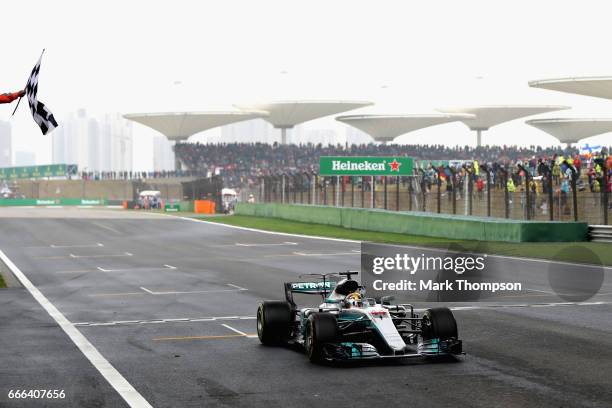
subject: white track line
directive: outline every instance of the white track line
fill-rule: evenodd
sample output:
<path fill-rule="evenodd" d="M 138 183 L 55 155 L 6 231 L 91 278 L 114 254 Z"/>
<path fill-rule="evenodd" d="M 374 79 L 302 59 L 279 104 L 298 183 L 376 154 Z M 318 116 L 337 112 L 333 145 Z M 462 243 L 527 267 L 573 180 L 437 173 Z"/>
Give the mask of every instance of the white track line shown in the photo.
<path fill-rule="evenodd" d="M 223 324 L 221 325 L 232 331 L 236 333 L 244 336 L 248 338 L 255 338 L 259 336 L 255 335 L 249 335 L 246 333 L 245 333 L 226 324 Z"/>
<path fill-rule="evenodd" d="M 361 244 L 364 241 L 307 235 L 295 234 L 278 232 L 238 226 L 221 223 L 213 222 L 185 217 L 178 217 L 173 215 L 152 213 L 157 215 L 177 218 L 188 221 L 215 225 L 223 227 L 236 229 L 273 235 L 286 236 L 308 239 L 324 240 L 340 242 L 355 243 Z M 612 266 L 605 266 L 589 264 L 572 263 L 568 262 L 543 259 L 536 258 L 522 257 L 506 256 L 502 255 L 484 254 L 488 257 L 503 259 L 509 259 L 522 261 L 560 264 L 581 267 L 601 267 L 607 270 L 612 270 Z M 442 248 L 413 246 L 409 245 L 386 244 L 380 243 L 371 243 L 377 245 L 381 245 L 415 249 L 423 251 L 429 251 L 449 253 L 461 253 L 456 251 L 452 251 Z M 474 253 L 474 255 L 483 255 Z"/>
<path fill-rule="evenodd" d="M 19 280 L 21 283 L 62 329 L 85 356 L 108 382 L 121 396 L 130 407 L 152 407 L 144 397 L 121 375 L 83 335 L 31 282 L 11 260 L 7 256 L 1 249 L 0 252 L 0 258 L 4 263 Z"/>
<path fill-rule="evenodd" d="M 104 247 L 104 244 L 100 243 L 96 243 L 97 244 L 72 245 L 58 245 L 52 244 L 48 246 L 51 248 L 57 249 L 64 248 L 83 248 L 100 247 Z"/>
<path fill-rule="evenodd" d="M 226 285 L 242 291 L 244 290 L 248 290 L 248 289 L 241 287 L 237 285 L 232 284 L 228 284 Z"/>
<path fill-rule="evenodd" d="M 117 234 L 121 234 L 121 232 L 116 229 L 112 228 L 112 227 L 102 224 L 98 222 L 93 222 L 91 223 L 101 228 L 108 230 Z"/>
<path fill-rule="evenodd" d="M 346 252 L 326 253 L 313 253 L 297 252 L 293 252 L 293 255 L 302 256 L 322 257 L 327 256 L 351 255 L 361 255 L 357 252 Z"/>
<path fill-rule="evenodd" d="M 297 243 L 293 242 L 285 242 L 281 243 L 235 243 L 235 246 L 250 247 L 256 247 L 275 246 L 289 246 L 298 245 Z"/>
<path fill-rule="evenodd" d="M 74 259 L 83 258 L 95 258 L 116 257 L 129 257 L 133 256 L 133 254 L 128 252 L 126 252 L 122 254 L 113 254 L 85 255 L 75 255 L 71 253 L 70 252 L 69 257 Z"/>

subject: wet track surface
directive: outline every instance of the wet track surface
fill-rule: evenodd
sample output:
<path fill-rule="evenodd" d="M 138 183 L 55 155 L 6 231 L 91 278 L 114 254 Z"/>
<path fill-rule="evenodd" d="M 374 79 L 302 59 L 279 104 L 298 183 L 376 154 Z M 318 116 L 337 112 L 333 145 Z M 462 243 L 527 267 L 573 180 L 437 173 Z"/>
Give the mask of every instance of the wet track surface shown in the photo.
<path fill-rule="evenodd" d="M 519 299 L 521 305 L 545 304 L 531 306 L 463 309 L 454 311 L 467 355 L 441 362 L 413 362 L 332 366 L 315 366 L 295 349 L 262 347 L 255 336 L 255 312 L 259 300 L 283 298 L 282 283 L 305 273 L 358 269 L 360 244 L 262 233 L 156 215 L 147 216 L 95 210 L 39 209 L 12 213 L 0 223 L 0 249 L 153 407 L 239 407 L 333 406 L 356 403 L 373 406 L 461 407 L 612 407 L 612 312 L 609 269 L 600 295 L 583 304 L 558 305 L 564 301 L 553 296 Z M 119 395 L 24 288 L 0 289 L 0 406 L 126 406 Z M 6 398 L 9 389 L 65 389 L 65 400 L 19 401 Z M 507 260 L 523 270 L 534 269 L 534 286 L 538 285 L 537 267 L 531 261 Z"/>

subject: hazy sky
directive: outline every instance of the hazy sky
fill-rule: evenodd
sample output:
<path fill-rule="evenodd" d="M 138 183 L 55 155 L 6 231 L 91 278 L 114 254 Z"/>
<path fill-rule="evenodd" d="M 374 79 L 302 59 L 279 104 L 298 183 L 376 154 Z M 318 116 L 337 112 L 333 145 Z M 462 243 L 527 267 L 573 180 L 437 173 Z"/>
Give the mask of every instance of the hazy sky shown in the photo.
<path fill-rule="evenodd" d="M 40 75 L 39 97 L 53 112 L 60 123 L 63 116 L 83 106 L 92 115 L 114 112 L 201 110 L 268 98 L 365 99 L 378 103 L 364 111 L 372 113 L 423 113 L 438 107 L 469 104 L 560 104 L 573 106 L 573 110 L 544 116 L 612 115 L 612 101 L 528 88 L 527 81 L 541 78 L 591 75 L 612 75 L 612 26 L 610 22 L 612 3 L 601 1 L 365 1 L 312 0 L 306 1 L 54 1 L 7 2 L 4 6 L 0 92 L 21 89 L 42 48 L 47 48 Z M 35 151 L 39 164 L 51 161 L 50 138 L 41 135 L 24 104 L 13 119 L 14 149 Z M 520 120 L 491 129 L 483 138 L 487 143 L 554 144 L 554 139 Z M 462 124 L 450 124 L 414 133 L 400 139 L 405 141 L 474 144 L 474 136 Z M 142 152 L 134 163 L 139 167 L 147 167 L 152 153 L 150 137 L 154 132 L 135 124 L 136 150 Z M 343 134 L 344 125 L 331 120 L 312 121 L 308 127 L 336 128 Z M 6 105 L 0 106 L 0 119 L 7 120 L 14 107 Z"/>

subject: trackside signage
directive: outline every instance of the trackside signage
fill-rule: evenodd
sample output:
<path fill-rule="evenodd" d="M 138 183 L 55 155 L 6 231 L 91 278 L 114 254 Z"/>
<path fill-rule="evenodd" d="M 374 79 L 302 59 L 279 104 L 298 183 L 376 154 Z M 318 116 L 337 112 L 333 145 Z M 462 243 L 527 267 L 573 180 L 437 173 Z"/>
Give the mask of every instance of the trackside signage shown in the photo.
<path fill-rule="evenodd" d="M 348 175 L 379 176 L 403 176 L 412 175 L 413 165 L 413 159 L 409 157 L 395 156 L 384 157 L 378 156 L 370 156 L 366 157 L 360 156 L 320 156 L 320 175 L 325 176 Z"/>

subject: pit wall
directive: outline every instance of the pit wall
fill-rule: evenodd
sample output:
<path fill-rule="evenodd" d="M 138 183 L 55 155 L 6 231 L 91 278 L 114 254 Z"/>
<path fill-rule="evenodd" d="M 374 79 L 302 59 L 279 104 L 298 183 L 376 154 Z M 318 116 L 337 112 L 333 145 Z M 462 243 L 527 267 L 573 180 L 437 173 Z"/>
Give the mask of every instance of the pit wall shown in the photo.
<path fill-rule="evenodd" d="M 183 198 L 182 186 L 179 180 L 173 179 L 150 179 L 145 182 L 134 180 L 17 180 L 18 193 L 29 199 L 57 199 L 61 198 L 82 199 L 132 200 L 137 197 L 139 191 L 148 190 L 159 190 L 164 200 L 178 200 Z"/>
<path fill-rule="evenodd" d="M 57 205 L 66 206 L 100 206 L 118 204 L 102 199 L 82 199 L 60 198 L 48 198 L 46 199 L 4 199 L 0 200 L 0 207 L 13 206 L 53 206 Z"/>
<path fill-rule="evenodd" d="M 497 218 L 486 218 L 414 212 L 401 212 L 355 208 L 267 203 L 256 204 L 238 203 L 234 214 L 273 218 L 309 223 L 330 225 L 359 230 L 396 233 L 444 238 L 487 241 L 522 242 L 570 242 L 587 241 L 589 224 L 581 222 L 549 222 L 510 220 Z"/>

